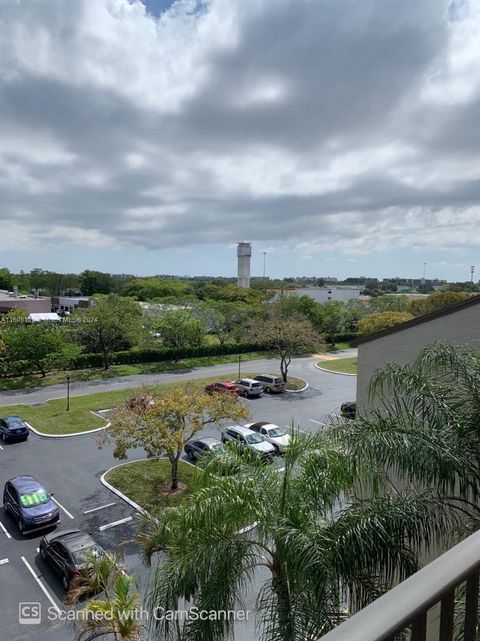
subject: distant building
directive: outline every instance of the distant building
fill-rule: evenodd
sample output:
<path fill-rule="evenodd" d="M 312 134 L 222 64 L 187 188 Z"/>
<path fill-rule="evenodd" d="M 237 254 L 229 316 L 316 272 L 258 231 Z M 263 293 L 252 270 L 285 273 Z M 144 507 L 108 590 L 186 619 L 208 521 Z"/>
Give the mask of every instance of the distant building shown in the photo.
<path fill-rule="evenodd" d="M 360 300 L 360 288 L 346 287 L 340 287 L 330 286 L 332 287 L 292 288 L 271 288 L 266 291 L 274 293 L 276 299 L 277 299 L 283 296 L 308 296 L 320 303 L 331 301 L 335 301 L 346 302 L 352 300 Z"/>
<path fill-rule="evenodd" d="M 0 291 L 0 313 L 7 313 L 13 309 L 22 309 L 29 313 L 47 313 L 51 312 L 51 301 L 50 297 L 41 297 L 37 293 L 31 296 L 29 295 L 22 295 L 18 293 L 18 289 L 15 288 L 13 292 L 4 291 Z"/>
<path fill-rule="evenodd" d="M 53 296 L 51 299 L 51 312 L 71 312 L 77 308 L 85 308 L 89 307 L 90 303 L 90 299 L 88 297 L 80 296 L 76 297 L 68 296 Z"/>
<path fill-rule="evenodd" d="M 250 269 L 252 250 L 251 243 L 244 241 L 237 244 L 238 269 L 238 274 L 237 283 L 239 288 L 250 288 Z"/>

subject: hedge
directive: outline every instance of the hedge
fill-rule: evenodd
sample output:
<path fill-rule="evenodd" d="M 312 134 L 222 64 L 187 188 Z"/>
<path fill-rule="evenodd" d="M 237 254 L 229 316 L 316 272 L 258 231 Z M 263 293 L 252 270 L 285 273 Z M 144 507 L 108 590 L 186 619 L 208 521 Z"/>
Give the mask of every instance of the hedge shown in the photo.
<path fill-rule="evenodd" d="M 123 351 L 111 353 L 109 357 L 110 364 L 128 364 L 171 361 L 176 359 L 193 358 L 197 357 L 247 353 L 257 351 L 265 351 L 265 347 L 254 343 L 243 343 L 241 344 L 209 345 L 185 348 L 178 350 L 172 348 L 160 349 L 150 349 Z M 72 367 L 78 369 L 92 367 L 99 367 L 103 366 L 103 355 L 100 353 L 93 353 L 89 354 L 82 354 L 74 359 Z"/>
<path fill-rule="evenodd" d="M 335 334 L 335 341 L 338 342 L 349 342 L 359 337 L 359 333 L 357 332 L 343 332 L 345 333 L 341 333 Z"/>

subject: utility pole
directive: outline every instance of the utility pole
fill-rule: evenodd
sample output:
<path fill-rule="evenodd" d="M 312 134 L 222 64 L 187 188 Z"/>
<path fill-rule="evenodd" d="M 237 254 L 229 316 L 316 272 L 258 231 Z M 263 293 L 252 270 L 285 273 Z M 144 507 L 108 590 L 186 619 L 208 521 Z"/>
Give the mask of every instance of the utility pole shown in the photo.
<path fill-rule="evenodd" d="M 66 376 L 67 384 L 67 402 L 66 411 L 69 411 L 70 409 L 70 375 L 68 375 Z"/>
<path fill-rule="evenodd" d="M 266 256 L 267 252 L 265 251 L 263 251 L 263 279 L 265 279 L 266 275 Z"/>
<path fill-rule="evenodd" d="M 472 285 L 474 281 L 474 276 L 475 266 L 472 265 L 471 267 L 470 265 L 471 280 Z"/>

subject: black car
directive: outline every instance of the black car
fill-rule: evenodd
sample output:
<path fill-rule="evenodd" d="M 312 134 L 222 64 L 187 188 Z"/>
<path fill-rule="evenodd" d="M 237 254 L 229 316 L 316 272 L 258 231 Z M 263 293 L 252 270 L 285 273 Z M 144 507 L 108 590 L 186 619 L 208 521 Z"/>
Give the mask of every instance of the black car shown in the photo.
<path fill-rule="evenodd" d="M 93 556 L 97 558 L 105 554 L 104 550 L 98 546 L 90 534 L 74 529 L 57 531 L 45 536 L 41 540 L 39 550 L 42 559 L 51 566 L 56 573 L 61 577 L 64 588 L 68 590 L 71 581 L 74 576 L 80 573 L 83 568 L 87 567 Z"/>
<path fill-rule="evenodd" d="M 194 461 L 203 454 L 210 452 L 216 453 L 222 451 L 225 446 L 217 439 L 210 437 L 203 437 L 188 441 L 183 448 L 190 459 Z"/>
<path fill-rule="evenodd" d="M 341 408 L 340 413 L 342 417 L 349 419 L 355 419 L 356 417 L 356 402 L 346 402 L 341 405 Z"/>
<path fill-rule="evenodd" d="M 5 510 L 16 522 L 20 531 L 24 533 L 28 530 L 34 530 L 54 526 L 60 521 L 58 508 L 46 490 L 35 477 L 28 475 L 13 478 L 7 481 L 4 488 L 3 497 L 3 505 Z"/>
<path fill-rule="evenodd" d="M 23 420 L 17 416 L 9 416 L 0 419 L 0 436 L 4 442 L 11 441 L 27 440 L 29 435 L 29 429 Z"/>

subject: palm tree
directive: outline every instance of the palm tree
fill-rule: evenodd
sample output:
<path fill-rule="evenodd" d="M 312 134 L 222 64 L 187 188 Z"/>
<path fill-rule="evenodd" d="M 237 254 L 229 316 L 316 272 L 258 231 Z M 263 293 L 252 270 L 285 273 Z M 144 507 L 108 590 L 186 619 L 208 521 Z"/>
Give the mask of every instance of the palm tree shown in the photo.
<path fill-rule="evenodd" d="M 75 636 L 75 641 L 92 641 L 98 638 L 110 638 L 116 641 L 137 641 L 140 637 L 141 623 L 139 615 L 140 609 L 140 594 L 134 577 L 126 574 L 116 556 L 106 554 L 98 558 L 94 556 L 88 559 L 88 563 L 85 569 L 74 578 L 66 598 L 67 603 L 71 605 L 78 603 L 83 597 L 94 594 L 104 593 L 104 598 L 95 598 L 89 601 L 81 613 L 82 626 Z"/>
<path fill-rule="evenodd" d="M 307 437 L 295 436 L 285 455 L 285 468 L 280 472 L 272 466 L 239 457 L 240 473 L 220 476 L 216 461 L 207 462 L 205 471 L 198 475 L 196 491 L 177 507 L 166 508 L 159 518 L 149 518 L 140 539 L 147 562 L 156 562 L 146 599 L 148 609 L 175 610 L 184 602 L 200 611 L 227 611 L 240 608 L 245 590 L 252 589 L 260 574 L 267 576 L 259 592 L 257 606 L 263 641 L 291 641 L 316 639 L 334 626 L 350 611 L 374 599 L 396 581 L 401 580 L 419 568 L 417 551 L 421 543 L 428 549 L 440 536 L 458 526 L 469 506 L 434 492 L 409 488 L 404 491 L 394 490 L 369 450 L 364 452 L 339 437 L 340 429 Z M 233 621 L 227 618 L 207 619 L 193 617 L 185 621 L 181 633 L 182 641 L 220 641 L 232 635 Z M 166 619 L 152 621 L 151 639 L 179 639 L 179 627 Z M 369 488 L 368 498 L 356 498 L 365 486 Z"/>

